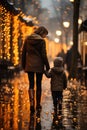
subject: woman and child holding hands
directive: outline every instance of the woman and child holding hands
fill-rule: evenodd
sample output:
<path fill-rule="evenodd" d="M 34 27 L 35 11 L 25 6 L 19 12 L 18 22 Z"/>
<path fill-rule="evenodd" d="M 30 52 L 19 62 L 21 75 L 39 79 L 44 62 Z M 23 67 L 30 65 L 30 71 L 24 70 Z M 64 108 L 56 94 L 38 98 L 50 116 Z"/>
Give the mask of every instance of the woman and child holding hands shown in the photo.
<path fill-rule="evenodd" d="M 35 111 L 35 92 L 34 87 L 36 82 L 36 109 L 37 111 L 42 109 L 41 102 L 42 84 L 42 78 L 44 73 L 48 78 L 51 78 L 51 88 L 53 103 L 54 107 L 54 111 L 57 115 L 57 108 L 59 108 L 59 114 L 61 114 L 62 106 L 63 91 L 67 86 L 67 79 L 64 71 L 63 64 L 63 58 L 61 57 L 56 57 L 53 62 L 54 62 L 54 66 L 50 69 L 50 67 L 47 56 L 46 47 L 46 43 L 44 39 L 47 35 L 48 34 L 48 30 L 45 27 L 41 26 L 34 31 L 34 33 L 27 37 L 25 40 L 22 53 L 22 66 L 24 70 L 28 75 L 29 83 L 29 88 L 28 93 L 29 91 L 30 108 L 31 113 L 34 113 Z M 35 79 L 36 77 L 36 81 Z"/>

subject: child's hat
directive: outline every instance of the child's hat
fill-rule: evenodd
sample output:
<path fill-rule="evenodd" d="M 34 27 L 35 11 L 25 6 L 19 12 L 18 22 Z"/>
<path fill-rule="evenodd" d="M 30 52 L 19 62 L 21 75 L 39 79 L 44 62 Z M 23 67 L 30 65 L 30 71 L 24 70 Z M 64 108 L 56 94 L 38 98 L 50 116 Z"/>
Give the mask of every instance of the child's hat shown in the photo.
<path fill-rule="evenodd" d="M 63 64 L 63 58 L 61 57 L 56 57 L 54 60 L 54 66 L 59 67 L 57 66 L 62 66 Z"/>

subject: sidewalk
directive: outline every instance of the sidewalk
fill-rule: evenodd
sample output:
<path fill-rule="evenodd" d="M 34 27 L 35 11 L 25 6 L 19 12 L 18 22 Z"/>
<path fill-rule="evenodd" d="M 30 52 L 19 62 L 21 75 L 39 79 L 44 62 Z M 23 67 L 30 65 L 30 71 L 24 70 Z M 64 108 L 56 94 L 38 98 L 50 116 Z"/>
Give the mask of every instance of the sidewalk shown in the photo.
<path fill-rule="evenodd" d="M 42 85 L 42 98 L 41 102 L 42 106 L 42 109 L 40 117 L 37 117 L 36 113 L 34 116 L 30 116 L 30 112 L 29 107 L 30 106 L 28 96 L 28 81 L 26 73 L 22 72 L 20 72 L 20 74 L 15 76 L 13 80 L 9 81 L 9 83 L 0 85 L 0 130 L 87 130 L 87 91 L 85 88 L 85 86 L 80 86 L 76 81 L 68 83 L 68 88 L 64 91 L 63 95 L 64 95 L 63 101 L 63 105 L 62 118 L 54 121 L 53 118 L 53 107 L 51 94 L 50 89 L 50 79 L 47 79 L 44 75 Z"/>

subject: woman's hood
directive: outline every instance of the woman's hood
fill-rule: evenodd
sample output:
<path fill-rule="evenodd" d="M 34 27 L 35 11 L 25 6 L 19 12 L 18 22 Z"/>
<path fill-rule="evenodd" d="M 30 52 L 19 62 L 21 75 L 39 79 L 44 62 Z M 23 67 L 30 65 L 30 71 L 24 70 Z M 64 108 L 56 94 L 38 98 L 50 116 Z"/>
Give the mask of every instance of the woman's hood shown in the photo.
<path fill-rule="evenodd" d="M 43 38 L 39 35 L 34 33 L 29 36 L 27 37 L 32 40 L 34 39 L 39 40 L 43 40 Z"/>
<path fill-rule="evenodd" d="M 29 45 L 36 45 L 41 42 L 45 40 L 39 35 L 34 33 L 30 35 L 27 37 L 27 43 L 29 43 Z"/>

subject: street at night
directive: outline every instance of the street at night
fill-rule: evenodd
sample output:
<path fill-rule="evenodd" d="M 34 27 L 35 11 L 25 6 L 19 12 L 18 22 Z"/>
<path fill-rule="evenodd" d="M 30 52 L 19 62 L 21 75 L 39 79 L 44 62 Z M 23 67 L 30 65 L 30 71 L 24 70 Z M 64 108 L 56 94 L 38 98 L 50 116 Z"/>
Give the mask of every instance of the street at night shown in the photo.
<path fill-rule="evenodd" d="M 32 116 L 33 115 L 30 115 L 29 105 L 30 106 L 29 102 L 28 91 L 28 81 L 26 73 L 25 74 L 22 70 L 20 73 L 20 74 L 15 75 L 15 77 L 7 83 L 4 82 L 7 82 L 3 80 L 2 84 L 0 86 L 0 130 L 86 130 L 87 128 L 87 89 L 84 85 L 82 86 L 77 82 L 76 81 L 72 81 L 68 83 L 68 87 L 67 88 L 64 92 L 63 95 L 64 95 L 63 100 L 63 108 L 61 118 L 59 115 L 57 119 L 52 118 L 54 117 L 54 114 L 52 100 L 50 88 L 50 79 L 47 79 L 44 75 L 43 79 L 42 88 L 42 98 L 41 102 L 42 106 L 42 111 L 39 113 L 34 112 L 36 113 Z"/>
<path fill-rule="evenodd" d="M 0 0 L 0 130 L 87 130 L 87 0 Z"/>

